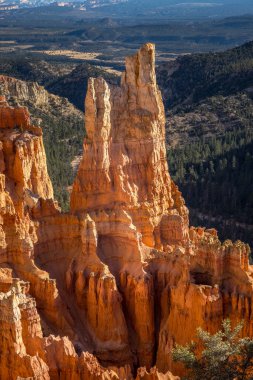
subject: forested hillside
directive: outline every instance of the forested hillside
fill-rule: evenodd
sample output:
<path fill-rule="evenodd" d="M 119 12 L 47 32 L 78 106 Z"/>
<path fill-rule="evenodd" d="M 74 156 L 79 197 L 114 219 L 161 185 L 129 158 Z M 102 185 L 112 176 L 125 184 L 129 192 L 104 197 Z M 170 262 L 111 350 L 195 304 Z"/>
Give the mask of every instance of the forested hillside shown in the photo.
<path fill-rule="evenodd" d="M 253 41 L 241 46 L 224 52 L 218 53 L 196 54 L 181 56 L 176 61 L 172 61 L 159 66 L 158 73 L 158 82 L 162 88 L 166 105 L 173 108 L 177 107 L 181 109 L 183 104 L 191 106 L 209 97 L 220 95 L 227 96 L 246 90 L 253 91 Z"/>
<path fill-rule="evenodd" d="M 192 223 L 213 225 L 217 227 L 222 238 L 233 237 L 239 237 L 253 244 L 253 102 L 253 43 L 251 42 L 240 47 L 221 53 L 214 53 L 185 56 L 158 68 L 158 76 L 159 84 L 162 90 L 168 114 L 167 133 L 168 157 L 171 174 L 182 191 L 188 205 L 191 209 Z"/>
<path fill-rule="evenodd" d="M 58 78 L 47 85 L 46 88 L 51 92 L 57 95 L 65 97 L 83 112 L 84 108 L 84 99 L 86 94 L 87 88 L 87 82 L 90 77 L 96 77 L 101 76 L 106 79 L 107 82 L 112 83 L 117 83 L 118 77 L 103 70 L 91 65 L 87 63 L 83 63 L 76 66 L 74 70 L 67 74 Z"/>
<path fill-rule="evenodd" d="M 62 61 L 46 61 L 33 58 L 31 59 L 18 56 L 11 59 L 5 57 L 1 57 L 0 64 L 0 74 L 6 75 L 23 80 L 36 82 L 45 87 L 46 90 L 53 94 L 67 98 L 70 102 L 83 111 L 84 107 L 84 98 L 86 93 L 88 78 L 101 76 L 111 83 L 115 83 L 118 81 L 118 77 L 104 70 L 85 62 L 80 64 Z"/>

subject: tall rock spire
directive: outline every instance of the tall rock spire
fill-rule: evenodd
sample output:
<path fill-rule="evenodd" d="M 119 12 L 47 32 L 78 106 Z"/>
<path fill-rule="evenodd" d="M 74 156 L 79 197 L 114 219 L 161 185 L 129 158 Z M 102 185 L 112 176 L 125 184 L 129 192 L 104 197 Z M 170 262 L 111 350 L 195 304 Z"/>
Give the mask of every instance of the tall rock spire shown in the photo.
<path fill-rule="evenodd" d="M 90 79 L 85 104 L 85 124 L 87 132 L 87 137 L 84 142 L 84 149 L 83 156 L 76 179 L 74 183 L 71 198 L 71 211 L 76 212 L 102 208 L 114 209 L 119 207 L 125 209 L 132 218 L 145 243 L 150 246 L 155 246 L 160 243 L 160 235 L 155 232 L 160 224 L 163 215 L 176 214 L 179 218 L 183 218 L 184 230 L 181 234 L 187 234 L 187 211 L 181 198 L 170 178 L 166 159 L 165 138 L 165 117 L 161 94 L 156 84 L 155 67 L 155 49 L 153 44 L 146 44 L 133 56 L 126 58 L 126 70 L 122 76 L 120 87 L 110 86 L 102 78 Z"/>

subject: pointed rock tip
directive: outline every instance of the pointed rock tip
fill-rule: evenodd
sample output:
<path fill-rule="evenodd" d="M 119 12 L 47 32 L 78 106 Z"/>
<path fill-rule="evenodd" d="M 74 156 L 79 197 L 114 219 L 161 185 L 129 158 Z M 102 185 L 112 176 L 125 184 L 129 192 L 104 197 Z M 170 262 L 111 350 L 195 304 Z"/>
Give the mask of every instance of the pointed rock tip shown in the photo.
<path fill-rule="evenodd" d="M 126 82 L 129 84 L 136 84 L 140 86 L 148 84 L 156 84 L 155 71 L 155 45 L 151 43 L 145 43 L 134 55 L 126 57 L 125 64 L 126 68 L 125 72 L 122 77 L 122 84 Z"/>
<path fill-rule="evenodd" d="M 143 44 L 139 50 L 140 54 L 142 52 L 145 52 L 143 53 L 151 51 L 155 52 L 155 44 L 151 43 L 147 42 L 149 43 L 145 43 L 144 46 Z"/>
<path fill-rule="evenodd" d="M 151 62 L 149 63 L 154 63 L 155 55 L 155 45 L 152 43 L 144 43 L 146 44 L 142 45 L 139 49 L 134 55 L 126 57 L 126 60 L 131 59 L 129 60 L 136 59 L 138 56 L 140 61 L 143 60 L 148 60 Z"/>

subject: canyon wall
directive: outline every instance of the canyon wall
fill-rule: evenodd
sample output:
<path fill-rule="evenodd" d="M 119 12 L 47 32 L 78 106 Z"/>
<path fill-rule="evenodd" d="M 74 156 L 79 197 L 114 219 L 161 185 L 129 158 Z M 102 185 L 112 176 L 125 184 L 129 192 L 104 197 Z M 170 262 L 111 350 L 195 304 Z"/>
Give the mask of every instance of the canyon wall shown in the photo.
<path fill-rule="evenodd" d="M 196 328 L 201 327 L 213 332 L 220 328 L 221 320 L 228 316 L 234 324 L 244 318 L 243 334 L 253 336 L 252 316 L 253 310 L 252 268 L 249 264 L 249 247 L 241 242 L 219 241 L 216 231 L 211 229 L 189 227 L 188 211 L 180 192 L 170 177 L 166 158 L 165 139 L 165 118 L 161 95 L 156 85 L 154 45 L 146 44 L 134 56 L 126 58 L 126 69 L 119 86 L 108 85 L 102 78 L 90 79 L 85 104 L 85 125 L 87 133 L 83 147 L 83 155 L 72 189 L 69 213 L 62 213 L 55 199 L 47 169 L 41 129 L 32 125 L 28 110 L 24 107 L 10 107 L 4 97 L 0 97 L 0 216 L 0 340 L 0 378 L 7 380 L 28 377 L 34 379 L 177 379 L 169 371 L 181 376 L 181 369 L 172 362 L 171 351 L 175 343 L 184 344 L 194 339 Z"/>

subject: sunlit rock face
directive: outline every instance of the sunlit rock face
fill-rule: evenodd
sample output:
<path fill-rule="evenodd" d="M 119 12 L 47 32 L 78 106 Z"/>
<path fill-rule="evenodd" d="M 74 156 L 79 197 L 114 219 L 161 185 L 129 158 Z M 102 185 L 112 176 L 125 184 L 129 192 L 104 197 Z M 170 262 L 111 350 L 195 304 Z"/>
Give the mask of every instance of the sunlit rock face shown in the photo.
<path fill-rule="evenodd" d="M 248 262 L 249 247 L 240 242 L 220 242 L 215 230 L 189 227 L 188 212 L 181 194 L 169 175 L 165 147 L 165 118 L 161 96 L 156 84 L 155 69 L 155 52 L 153 44 L 146 44 L 132 57 L 126 58 L 126 69 L 119 87 L 108 85 L 102 78 L 90 79 L 85 104 L 85 123 L 87 134 L 84 143 L 83 155 L 71 194 L 71 208 L 69 213 L 62 213 L 53 196 L 52 186 L 48 173 L 41 129 L 32 125 L 28 109 L 20 107 L 11 108 L 4 97 L 0 97 L 0 351 L 0 378 L 5 380 L 18 378 L 91 380 L 176 379 L 169 371 L 180 375 L 182 370 L 172 363 L 171 350 L 176 343 L 185 344 L 194 338 L 196 328 L 200 326 L 212 332 L 218 329 L 223 318 L 229 317 L 233 324 L 244 318 L 244 335 L 253 336 L 252 269 Z"/>
<path fill-rule="evenodd" d="M 166 157 L 165 142 L 165 115 L 161 95 L 156 83 L 155 68 L 155 53 L 153 45 L 149 44 L 143 46 L 135 56 L 126 58 L 126 70 L 122 77 L 120 87 L 109 86 L 102 78 L 90 79 L 85 104 L 85 124 L 87 132 L 87 137 L 84 142 L 84 153 L 74 185 L 71 200 L 71 208 L 73 212 L 102 209 L 115 210 L 123 210 L 128 214 L 137 230 L 141 234 L 142 242 L 150 247 L 160 248 L 172 241 L 184 241 L 188 235 L 187 220 L 188 212 L 180 195 L 173 184 L 169 175 Z"/>

